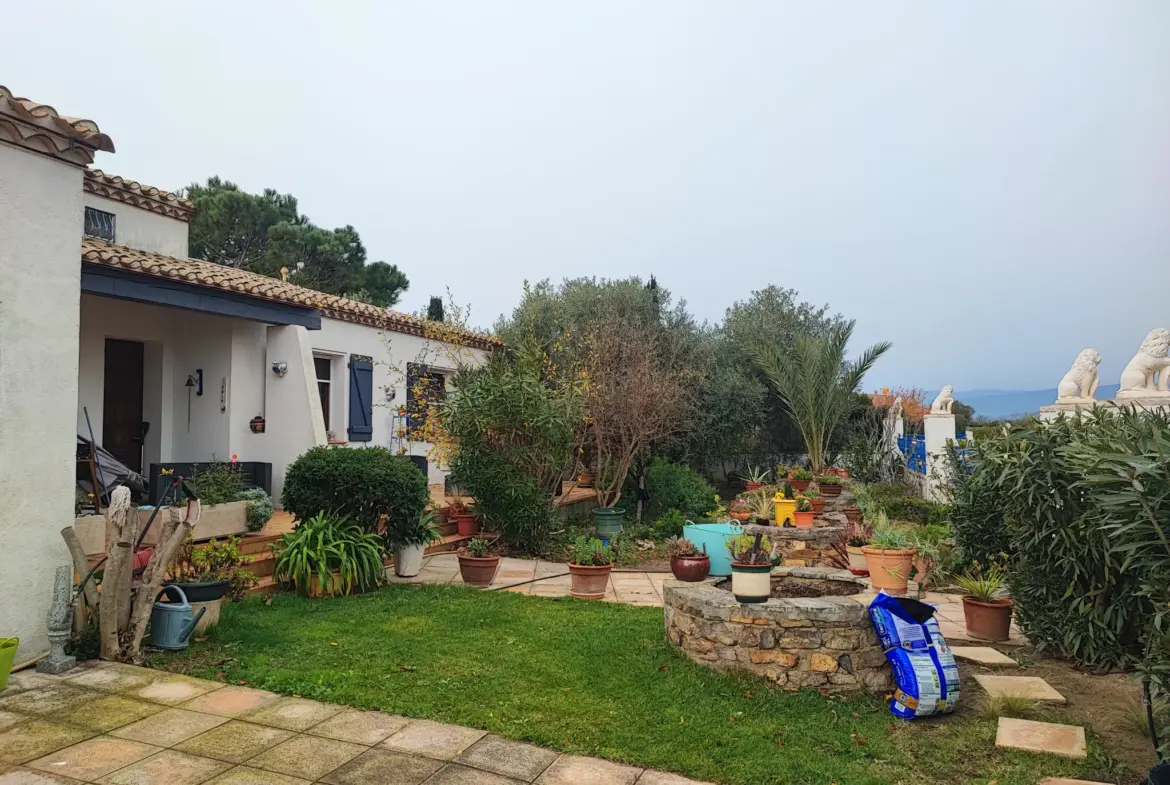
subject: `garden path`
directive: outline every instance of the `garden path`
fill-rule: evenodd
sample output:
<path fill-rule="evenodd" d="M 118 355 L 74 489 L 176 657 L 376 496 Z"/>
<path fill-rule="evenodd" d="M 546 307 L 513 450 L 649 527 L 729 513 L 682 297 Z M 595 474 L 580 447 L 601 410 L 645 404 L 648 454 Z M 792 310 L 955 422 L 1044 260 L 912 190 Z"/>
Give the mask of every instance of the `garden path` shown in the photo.
<path fill-rule="evenodd" d="M 12 675 L 9 688 L 0 695 L 0 785 L 203 785 L 356 785 L 375 782 L 395 785 L 569 785 L 588 782 L 597 785 L 710 785 L 677 776 L 589 757 L 574 756 L 502 738 L 475 729 L 325 703 L 142 668 L 94 661 L 56 677 L 24 671 Z"/>

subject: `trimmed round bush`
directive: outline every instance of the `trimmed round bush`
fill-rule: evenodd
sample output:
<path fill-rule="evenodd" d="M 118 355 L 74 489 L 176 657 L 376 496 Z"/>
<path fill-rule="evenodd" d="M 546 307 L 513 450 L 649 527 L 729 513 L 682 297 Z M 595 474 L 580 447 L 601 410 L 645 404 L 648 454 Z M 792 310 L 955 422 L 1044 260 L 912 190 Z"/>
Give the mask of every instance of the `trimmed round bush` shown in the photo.
<path fill-rule="evenodd" d="M 396 456 L 383 447 L 359 448 L 317 446 L 300 456 L 287 468 L 281 500 L 283 507 L 302 522 L 322 512 L 346 517 L 367 531 L 378 532 L 381 519 L 385 515 L 387 538 L 392 541 L 394 530 L 414 523 L 424 511 L 429 498 L 427 477 L 407 458 Z"/>
<path fill-rule="evenodd" d="M 252 488 L 239 493 L 237 500 L 246 501 L 246 527 L 249 532 L 257 532 L 263 529 L 274 513 L 274 507 L 272 501 L 266 492 L 260 488 Z"/>

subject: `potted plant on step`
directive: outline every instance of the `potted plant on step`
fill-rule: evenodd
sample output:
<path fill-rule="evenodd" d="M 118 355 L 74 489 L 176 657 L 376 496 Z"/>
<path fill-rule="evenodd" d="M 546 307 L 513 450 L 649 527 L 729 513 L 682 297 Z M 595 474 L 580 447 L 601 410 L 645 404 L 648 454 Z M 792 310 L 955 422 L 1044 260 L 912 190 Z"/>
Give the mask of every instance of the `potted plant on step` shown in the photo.
<path fill-rule="evenodd" d="M 431 543 L 442 539 L 435 522 L 436 518 L 434 511 L 426 511 L 410 525 L 400 527 L 389 533 L 393 551 L 395 574 L 399 577 L 415 577 L 421 570 L 426 549 Z"/>
<path fill-rule="evenodd" d="M 677 536 L 668 538 L 665 542 L 666 550 L 670 558 L 670 565 L 673 576 L 678 580 L 690 582 L 698 582 L 706 578 L 710 570 L 710 560 L 706 553 L 701 551 L 689 540 Z"/>
<path fill-rule="evenodd" d="M 825 500 L 821 494 L 818 487 L 814 484 L 809 486 L 802 494 L 811 504 L 814 515 L 818 517 L 823 514 L 825 504 Z"/>
<path fill-rule="evenodd" d="M 815 524 L 815 514 L 811 502 L 801 494 L 796 497 L 796 504 L 793 523 L 796 528 L 813 528 Z"/>
<path fill-rule="evenodd" d="M 971 637 L 991 641 L 1005 641 L 1009 639 L 1013 602 L 1008 596 L 1005 573 L 997 564 L 983 570 L 976 565 L 972 570 L 956 578 L 956 583 L 964 591 L 963 606 L 967 632 Z"/>
<path fill-rule="evenodd" d="M 861 508 L 854 505 L 848 505 L 843 510 L 847 520 L 851 524 L 858 524 L 862 521 L 863 515 Z"/>
<path fill-rule="evenodd" d="M 197 612 L 202 606 L 207 609 L 193 631 L 200 634 L 218 622 L 224 597 L 240 600 L 246 596 L 248 590 L 258 582 L 254 575 L 242 566 L 251 562 L 251 557 L 244 555 L 239 548 L 239 538 L 233 536 L 223 540 L 213 539 L 197 547 L 190 537 L 180 548 L 170 573 L 171 579 L 164 585 L 177 585 Z M 178 600 L 176 593 L 172 593 L 171 600 Z"/>
<path fill-rule="evenodd" d="M 731 502 L 729 515 L 732 519 L 740 521 L 749 521 L 752 517 L 751 504 L 747 499 L 737 498 Z"/>
<path fill-rule="evenodd" d="M 828 475 L 817 478 L 817 482 L 821 493 L 825 498 L 835 498 L 839 496 L 842 490 L 841 479 L 835 475 Z"/>
<path fill-rule="evenodd" d="M 334 517 L 321 512 L 307 520 L 300 522 L 294 531 L 283 535 L 275 547 L 276 557 L 272 571 L 276 580 L 293 588 L 299 593 L 313 598 L 359 592 L 374 588 L 384 579 L 383 547 L 380 535 L 364 531 L 344 517 Z"/>
<path fill-rule="evenodd" d="M 792 469 L 790 482 L 795 490 L 799 492 L 806 490 L 813 480 L 814 475 L 809 469 L 803 468 Z"/>
<path fill-rule="evenodd" d="M 888 594 L 901 595 L 906 593 L 908 580 L 916 553 L 904 531 L 891 527 L 883 512 L 874 523 L 872 542 L 862 548 L 870 575 L 871 584 L 875 590 L 885 590 Z"/>
<path fill-rule="evenodd" d="M 746 491 L 751 492 L 760 489 L 767 482 L 770 472 L 757 466 L 751 466 L 744 477 L 746 485 Z"/>
<path fill-rule="evenodd" d="M 777 492 L 773 499 L 773 505 L 775 509 L 775 517 L 776 525 L 782 527 L 790 525 L 795 525 L 796 493 L 790 482 L 785 482 L 783 490 Z"/>
<path fill-rule="evenodd" d="M 612 549 L 597 539 L 578 536 L 568 563 L 571 576 L 571 595 L 582 599 L 600 599 L 604 597 L 612 570 L 614 557 Z"/>
<path fill-rule="evenodd" d="M 451 500 L 448 511 L 448 516 L 456 522 L 458 536 L 463 537 L 471 537 L 478 533 L 480 529 L 479 517 L 472 504 L 464 503 L 461 497 L 457 496 Z"/>
<path fill-rule="evenodd" d="M 488 539 L 476 538 L 469 541 L 466 546 L 458 551 L 458 559 L 461 577 L 465 584 L 477 587 L 487 587 L 492 583 L 498 571 L 500 559 L 499 555 L 491 552 L 492 544 Z"/>
<path fill-rule="evenodd" d="M 849 522 L 846 535 L 846 549 L 848 560 L 848 568 L 854 574 L 860 576 L 869 576 L 867 558 L 863 551 L 864 547 L 868 545 L 872 536 L 872 528 L 868 525 L 859 520 L 855 522 Z"/>
<path fill-rule="evenodd" d="M 753 520 L 760 525 L 772 525 L 775 506 L 770 492 L 765 487 L 751 493 L 748 500 L 751 514 L 749 520 Z"/>
<path fill-rule="evenodd" d="M 772 554 L 772 542 L 761 534 L 740 534 L 729 538 L 727 542 L 727 547 L 731 557 L 732 579 L 732 590 L 737 602 L 750 604 L 767 602 L 771 593 L 771 571 L 777 559 Z"/>

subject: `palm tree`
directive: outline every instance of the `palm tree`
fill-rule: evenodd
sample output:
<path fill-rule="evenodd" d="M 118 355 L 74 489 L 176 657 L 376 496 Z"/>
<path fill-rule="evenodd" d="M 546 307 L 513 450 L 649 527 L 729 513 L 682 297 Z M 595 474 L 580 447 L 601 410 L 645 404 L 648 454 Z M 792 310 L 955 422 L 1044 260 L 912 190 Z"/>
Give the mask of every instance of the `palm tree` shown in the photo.
<path fill-rule="evenodd" d="M 813 472 L 819 475 L 824 469 L 825 455 L 831 435 L 841 420 L 851 412 L 863 377 L 877 360 L 893 345 L 888 342 L 881 342 L 866 349 L 855 362 L 845 360 L 845 352 L 856 322 L 850 321 L 831 328 L 827 337 L 798 336 L 787 353 L 777 341 L 760 341 L 745 348 L 748 354 L 764 374 L 788 409 L 802 434 Z"/>

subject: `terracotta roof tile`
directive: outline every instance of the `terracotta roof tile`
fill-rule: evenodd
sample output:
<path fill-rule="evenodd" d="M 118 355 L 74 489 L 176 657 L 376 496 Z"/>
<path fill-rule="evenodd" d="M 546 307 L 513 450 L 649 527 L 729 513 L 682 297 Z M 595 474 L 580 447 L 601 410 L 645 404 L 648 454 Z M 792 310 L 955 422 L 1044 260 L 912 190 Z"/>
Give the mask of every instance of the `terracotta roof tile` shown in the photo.
<path fill-rule="evenodd" d="M 194 213 L 194 206 L 192 202 L 175 194 L 114 175 L 109 175 L 100 170 L 85 171 L 84 190 L 102 197 L 139 207 L 166 216 L 189 222 Z"/>
<path fill-rule="evenodd" d="M 82 261 L 157 277 L 178 280 L 202 286 L 227 290 L 262 299 L 318 309 L 327 318 L 358 323 L 407 334 L 426 336 L 427 322 L 416 317 L 330 294 L 323 293 L 263 275 L 197 259 L 181 259 L 113 244 L 93 237 L 83 237 L 80 257 Z M 478 333 L 463 333 L 465 345 L 489 350 L 502 345 L 497 338 Z"/>
<path fill-rule="evenodd" d="M 14 95 L 7 87 L 0 85 L 0 139 L 83 165 L 92 164 L 94 151 L 114 152 L 115 148 L 110 137 L 102 132 L 94 121 L 61 115 L 52 106 Z"/>

